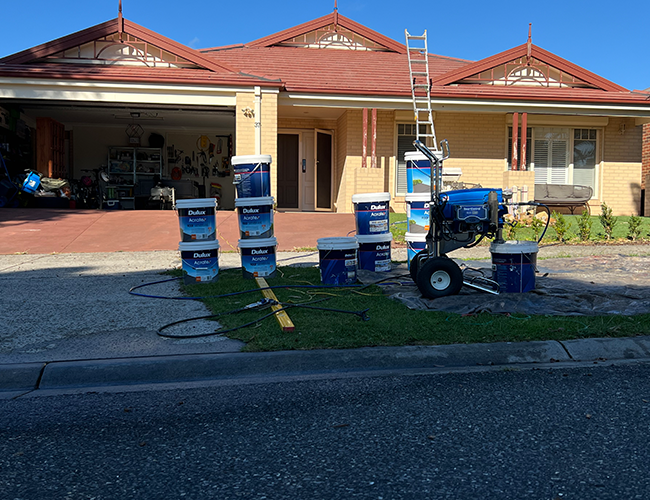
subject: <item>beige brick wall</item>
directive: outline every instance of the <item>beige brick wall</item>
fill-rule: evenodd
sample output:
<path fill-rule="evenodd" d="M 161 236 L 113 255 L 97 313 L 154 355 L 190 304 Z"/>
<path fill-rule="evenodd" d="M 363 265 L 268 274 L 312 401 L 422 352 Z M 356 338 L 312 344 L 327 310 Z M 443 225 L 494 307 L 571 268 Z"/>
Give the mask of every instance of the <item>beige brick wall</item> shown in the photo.
<path fill-rule="evenodd" d="M 603 161 L 601 165 L 601 188 L 597 202 L 596 212 L 600 212 L 600 202 L 605 202 L 613 211 L 614 215 L 638 215 L 640 211 L 642 176 L 642 140 L 643 130 L 641 126 L 635 126 L 634 118 L 610 118 L 608 125 L 604 130 L 604 146 Z"/>
<path fill-rule="evenodd" d="M 641 162 L 608 162 L 603 164 L 602 181 L 602 199 L 598 201 L 605 202 L 613 211 L 613 215 L 638 215 L 640 211 L 641 185 Z M 601 213 L 598 208 L 597 213 Z"/>
<path fill-rule="evenodd" d="M 506 171 L 503 172 L 502 188 L 514 190 L 515 186 L 519 195 L 517 202 L 534 201 L 534 172 L 530 171 Z"/>

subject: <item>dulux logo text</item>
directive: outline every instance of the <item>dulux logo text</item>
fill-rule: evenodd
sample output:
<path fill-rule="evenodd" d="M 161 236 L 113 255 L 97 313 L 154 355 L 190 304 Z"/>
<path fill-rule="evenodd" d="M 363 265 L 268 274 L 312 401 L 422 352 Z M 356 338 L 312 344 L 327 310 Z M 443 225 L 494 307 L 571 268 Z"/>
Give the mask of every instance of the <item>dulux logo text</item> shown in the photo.
<path fill-rule="evenodd" d="M 196 253 L 195 251 L 193 258 L 197 259 L 200 258 L 206 258 L 211 257 L 211 254 L 209 253 Z"/>
<path fill-rule="evenodd" d="M 377 245 L 376 250 L 379 251 L 383 251 L 391 249 L 389 245 Z"/>
<path fill-rule="evenodd" d="M 386 205 L 371 205 L 370 209 L 373 210 L 384 210 L 386 209 Z"/>
<path fill-rule="evenodd" d="M 251 251 L 251 255 L 264 255 L 268 254 L 268 249 L 263 249 L 255 250 L 257 249 L 252 249 Z"/>
<path fill-rule="evenodd" d="M 260 210 L 259 208 L 243 208 L 243 210 L 242 210 L 244 214 L 257 214 L 261 211 Z"/>
<path fill-rule="evenodd" d="M 206 211 L 204 210 L 190 210 L 192 209 L 188 210 L 188 215 L 192 216 L 193 215 L 206 215 Z"/>

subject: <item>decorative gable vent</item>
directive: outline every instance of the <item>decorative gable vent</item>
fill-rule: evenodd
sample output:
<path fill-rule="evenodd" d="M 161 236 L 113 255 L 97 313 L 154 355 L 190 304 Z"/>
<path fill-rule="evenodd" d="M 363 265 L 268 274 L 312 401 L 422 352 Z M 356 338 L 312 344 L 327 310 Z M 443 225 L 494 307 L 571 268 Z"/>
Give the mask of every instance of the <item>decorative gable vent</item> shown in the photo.
<path fill-rule="evenodd" d="M 350 30 L 345 29 L 340 25 L 332 24 L 322 28 L 308 32 L 303 34 L 281 42 L 276 45 L 281 46 L 287 46 L 307 48 L 317 48 L 340 49 L 370 51 L 387 51 L 387 48 L 377 43 Z"/>

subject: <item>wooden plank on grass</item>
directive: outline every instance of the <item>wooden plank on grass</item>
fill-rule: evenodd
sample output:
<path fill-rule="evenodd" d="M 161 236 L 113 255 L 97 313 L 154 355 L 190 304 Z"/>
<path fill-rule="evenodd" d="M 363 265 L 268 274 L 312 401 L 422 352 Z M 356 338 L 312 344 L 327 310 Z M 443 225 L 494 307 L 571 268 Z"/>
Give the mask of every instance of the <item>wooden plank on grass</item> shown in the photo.
<path fill-rule="evenodd" d="M 293 323 L 285 310 L 281 310 L 283 306 L 276 304 L 271 306 L 272 311 L 278 311 L 275 316 L 283 331 L 294 331 L 295 327 Z M 264 297 L 272 300 L 276 302 L 279 302 L 272 290 L 268 289 L 261 290 Z M 257 277 L 255 279 L 259 288 L 266 288 L 269 286 L 264 278 Z"/>

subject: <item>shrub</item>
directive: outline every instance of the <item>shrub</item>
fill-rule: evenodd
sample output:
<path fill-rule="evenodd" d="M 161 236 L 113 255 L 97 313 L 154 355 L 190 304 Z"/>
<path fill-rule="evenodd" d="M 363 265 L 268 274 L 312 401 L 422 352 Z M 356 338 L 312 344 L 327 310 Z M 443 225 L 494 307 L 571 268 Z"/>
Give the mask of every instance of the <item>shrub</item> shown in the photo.
<path fill-rule="evenodd" d="M 637 216 L 631 215 L 628 221 L 628 238 L 634 241 L 640 236 L 641 232 L 642 218 Z"/>
<path fill-rule="evenodd" d="M 539 236 L 541 231 L 545 224 L 545 222 L 541 219 L 535 216 L 533 216 L 531 220 L 530 225 L 533 231 L 535 241 L 539 240 Z"/>
<path fill-rule="evenodd" d="M 591 234 L 591 229 L 593 221 L 588 211 L 589 210 L 584 209 L 578 221 L 578 234 L 581 241 L 589 241 Z"/>
<path fill-rule="evenodd" d="M 617 222 L 617 217 L 612 216 L 612 210 L 604 201 L 601 205 L 601 215 L 599 215 L 599 220 L 605 232 L 606 238 L 609 241 L 612 237 L 613 230 Z"/>
<path fill-rule="evenodd" d="M 553 223 L 553 227 L 557 235 L 559 241 L 564 242 L 566 234 L 570 227 L 570 225 L 567 221 L 563 214 L 554 211 L 552 214 L 552 218 L 556 221 Z"/>
<path fill-rule="evenodd" d="M 509 240 L 516 240 L 517 226 L 517 221 L 512 221 L 514 222 L 508 223 L 506 225 L 506 239 Z"/>

